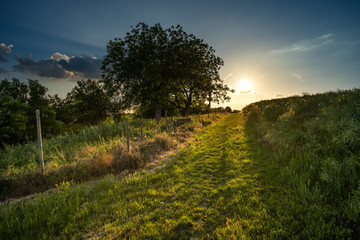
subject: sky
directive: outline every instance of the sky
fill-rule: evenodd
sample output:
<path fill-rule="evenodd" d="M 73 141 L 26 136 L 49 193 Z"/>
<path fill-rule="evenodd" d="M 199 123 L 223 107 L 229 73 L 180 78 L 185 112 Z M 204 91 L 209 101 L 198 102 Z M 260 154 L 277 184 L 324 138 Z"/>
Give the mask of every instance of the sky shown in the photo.
<path fill-rule="evenodd" d="M 98 80 L 101 76 L 101 62 L 106 53 L 106 44 L 114 38 L 121 38 L 140 21 L 150 25 L 160 23 L 164 28 L 180 24 L 187 33 L 191 33 L 202 39 L 216 50 L 215 54 L 224 60 L 224 64 L 219 73 L 225 84 L 235 89 L 235 93 L 230 93 L 231 101 L 221 105 L 240 109 L 251 102 L 306 93 L 317 93 L 356 88 L 360 88 L 360 1 L 305 0 L 299 1 L 256 0 L 252 1 L 232 0 L 213 1 L 195 0 L 170 1 L 110 0 L 95 1 L 89 0 L 35 1 L 5 0 L 0 3 L 0 80 L 15 78 L 25 81 L 29 79 L 37 79 L 48 88 L 50 94 L 58 94 L 63 98 L 75 86 L 77 80 L 92 78 Z"/>

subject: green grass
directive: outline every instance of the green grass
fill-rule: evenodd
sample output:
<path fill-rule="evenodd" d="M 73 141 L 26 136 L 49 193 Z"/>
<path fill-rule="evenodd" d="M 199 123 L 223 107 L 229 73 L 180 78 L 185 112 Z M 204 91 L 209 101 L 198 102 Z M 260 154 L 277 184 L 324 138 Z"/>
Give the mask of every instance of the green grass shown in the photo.
<path fill-rule="evenodd" d="M 99 239 L 266 239 L 319 239 L 350 238 L 353 233 L 351 228 L 347 227 L 346 222 L 340 222 L 331 205 L 303 195 L 300 188 L 294 187 L 287 174 L 286 168 L 287 164 L 282 161 L 282 156 L 267 146 L 254 140 L 247 132 L 239 115 L 234 114 L 227 117 L 198 134 L 191 143 L 154 170 L 140 170 L 129 175 L 109 176 L 97 182 L 72 186 L 68 183 L 59 184 L 57 192 L 44 194 L 32 200 L 24 200 L 5 203 L 0 210 L 0 235 L 2 239 L 80 239 L 84 238 Z"/>
<path fill-rule="evenodd" d="M 44 162 L 50 165 L 59 165 L 65 163 L 75 162 L 84 158 L 88 158 L 99 152 L 105 151 L 117 144 L 116 141 L 120 141 L 124 142 L 125 134 L 125 121 L 117 123 L 103 123 L 99 125 L 86 128 L 77 133 L 68 133 L 64 135 L 43 140 Z M 37 141 L 23 145 L 13 146 L 6 146 L 5 149 L 0 149 L 0 176 L 23 174 L 39 167 L 39 158 Z M 179 133 L 190 130 L 197 130 L 217 119 L 219 117 L 212 115 L 204 115 L 202 116 L 192 116 L 192 123 L 187 125 L 178 127 L 173 126 L 171 122 L 177 118 L 169 119 L 168 132 L 177 132 Z M 153 119 L 144 119 L 144 123 L 143 134 L 145 139 L 154 137 L 157 133 L 164 132 L 165 121 L 164 118 L 158 126 Z M 140 136 L 140 119 L 129 119 L 130 138 L 135 141 L 139 140 Z M 95 147 L 97 150 L 94 154 Z"/>
<path fill-rule="evenodd" d="M 345 91 L 330 92 L 319 94 L 264 101 L 252 104 L 243 109 L 241 114 L 245 121 L 246 131 L 249 136 L 267 146 L 276 154 L 279 162 L 283 165 L 281 173 L 285 176 L 292 188 L 296 189 L 305 201 L 315 202 L 328 205 L 332 210 L 332 221 L 337 223 L 345 231 L 351 232 L 353 238 L 358 239 L 360 235 L 360 111 L 360 89 L 354 89 Z"/>
<path fill-rule="evenodd" d="M 158 126 L 154 120 L 144 119 L 143 138 L 140 142 L 140 119 L 129 119 L 130 138 L 131 142 L 130 154 L 126 152 L 125 125 L 124 121 L 117 123 L 104 123 L 98 126 L 87 128 L 75 134 L 68 134 L 44 140 L 43 144 L 45 164 L 45 174 L 42 178 L 39 168 L 38 157 L 38 149 L 36 143 L 31 143 L 21 146 L 9 146 L 0 152 L 0 200 L 12 197 L 18 197 L 46 190 L 65 180 L 73 183 L 91 180 L 112 173 L 116 174 L 124 170 L 132 170 L 140 168 L 164 151 L 170 150 L 175 148 L 195 132 L 219 118 L 213 115 L 193 116 L 190 122 L 179 126 L 173 125 L 173 119 L 169 119 L 168 128 L 166 132 L 164 118 Z"/>

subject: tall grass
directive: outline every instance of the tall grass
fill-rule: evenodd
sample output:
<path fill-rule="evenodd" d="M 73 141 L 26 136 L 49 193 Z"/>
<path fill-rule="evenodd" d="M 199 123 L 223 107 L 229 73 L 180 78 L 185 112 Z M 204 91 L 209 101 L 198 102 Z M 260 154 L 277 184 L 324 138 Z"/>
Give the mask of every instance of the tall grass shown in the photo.
<path fill-rule="evenodd" d="M 243 229 L 252 237 L 266 237 L 269 231 L 262 228 L 267 218 L 265 211 L 260 211 L 258 191 L 256 184 L 257 168 L 253 167 L 246 149 L 244 134 L 239 134 L 238 123 L 238 116 L 233 115 L 227 122 L 221 122 L 196 136 L 198 141 L 192 142 L 173 157 L 167 160 L 162 168 L 158 168 L 154 171 L 138 171 L 128 175 L 109 176 L 90 184 L 81 184 L 74 186 L 70 183 L 65 182 L 58 185 L 58 190 L 51 193 L 43 194 L 32 200 L 23 200 L 6 203 L 0 210 L 0 235 L 5 239 L 189 239 L 226 239 L 237 238 L 233 234 Z M 155 146 L 169 147 L 162 137 L 151 139 L 156 142 Z M 196 124 L 183 128 L 197 128 Z"/>
<path fill-rule="evenodd" d="M 168 128 L 165 130 L 165 119 L 157 125 L 154 120 L 148 119 L 143 120 L 143 140 L 140 142 L 140 131 L 141 123 L 140 119 L 130 119 L 129 123 L 131 146 L 131 150 L 129 154 L 123 148 L 126 143 L 125 134 L 125 125 L 124 121 L 117 123 L 105 123 L 84 129 L 76 134 L 67 134 L 44 140 L 43 145 L 45 164 L 45 177 L 41 176 L 39 169 L 37 143 L 31 143 L 21 146 L 8 146 L 0 152 L 0 199 L 24 195 L 45 190 L 63 181 L 70 181 L 74 182 L 85 181 L 111 173 L 117 173 L 127 169 L 135 169 L 139 168 L 163 151 L 175 148 L 179 143 L 184 141 L 195 132 L 218 117 L 210 116 L 194 116 L 188 124 L 177 126 L 174 119 L 168 119 Z"/>
<path fill-rule="evenodd" d="M 77 133 L 70 133 L 44 140 L 43 143 L 44 159 L 46 165 L 50 163 L 57 164 L 66 163 L 76 161 L 79 153 L 81 149 L 87 146 L 97 146 L 101 145 L 105 142 L 123 137 L 125 130 L 124 124 L 120 122 L 121 123 L 103 123 L 97 126 L 86 128 Z M 9 174 L 23 173 L 32 169 L 37 168 L 39 157 L 37 143 L 33 142 L 24 145 L 12 146 L 6 146 L 4 150 L 0 151 L 0 167 L 1 175 L 4 175 L 6 171 L 11 173 Z"/>
<path fill-rule="evenodd" d="M 360 233 L 360 111 L 360 88 L 351 90 L 332 92 L 320 94 L 264 101 L 248 105 L 241 112 L 248 134 L 269 146 L 278 153 L 279 157 L 284 164 L 282 172 L 289 179 L 288 183 L 294 186 L 307 198 L 332 205 L 339 221 L 344 223 L 356 232 Z"/>
<path fill-rule="evenodd" d="M 126 175 L 108 176 L 96 182 L 73 185 L 68 182 L 59 183 L 56 191 L 43 194 L 33 199 L 24 199 L 4 203 L 0 209 L 0 236 L 4 239 L 350 239 L 357 239 L 352 230 L 352 226 L 339 217 L 331 204 L 321 203 L 312 197 L 306 195 L 304 189 L 287 183 L 296 180 L 296 176 L 287 176 L 284 172 L 288 164 L 284 160 L 283 151 L 276 152 L 255 137 L 249 139 L 250 135 L 244 132 L 243 120 L 236 114 L 227 117 L 222 121 L 197 134 L 195 139 L 153 171 L 141 170 Z M 156 146 L 170 147 L 165 139 L 169 135 L 163 134 L 159 139 L 151 139 L 155 145 L 143 147 L 145 152 Z M 307 164 L 301 164 L 299 168 L 306 168 Z"/>

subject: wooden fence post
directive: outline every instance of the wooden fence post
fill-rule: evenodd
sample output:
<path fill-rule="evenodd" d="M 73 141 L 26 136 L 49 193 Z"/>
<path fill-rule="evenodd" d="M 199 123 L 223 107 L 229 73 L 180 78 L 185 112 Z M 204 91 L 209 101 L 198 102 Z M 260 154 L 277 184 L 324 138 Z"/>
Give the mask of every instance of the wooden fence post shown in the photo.
<path fill-rule="evenodd" d="M 141 131 L 140 136 L 142 142 L 143 139 L 143 118 L 142 114 L 140 115 L 141 119 Z"/>
<path fill-rule="evenodd" d="M 168 124 L 167 113 L 167 109 L 165 109 L 165 130 L 168 131 Z"/>
<path fill-rule="evenodd" d="M 38 144 L 39 151 L 40 163 L 40 167 L 42 176 L 44 176 L 44 167 L 43 156 L 42 145 L 41 128 L 40 115 L 40 111 L 38 110 L 35 111 L 36 115 L 37 128 Z"/>
<path fill-rule="evenodd" d="M 129 153 L 130 146 L 129 137 L 129 131 L 128 124 L 128 120 L 126 117 L 125 122 L 126 131 L 127 145 L 127 153 Z"/>

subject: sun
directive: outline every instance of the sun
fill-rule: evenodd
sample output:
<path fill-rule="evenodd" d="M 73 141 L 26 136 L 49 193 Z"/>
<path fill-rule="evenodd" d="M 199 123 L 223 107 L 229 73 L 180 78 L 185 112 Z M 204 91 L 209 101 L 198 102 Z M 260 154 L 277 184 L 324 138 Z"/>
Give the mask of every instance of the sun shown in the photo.
<path fill-rule="evenodd" d="M 252 90 L 252 82 L 248 79 L 241 79 L 238 84 L 237 89 L 239 92 L 240 93 L 247 94 L 245 93 L 250 93 Z"/>

